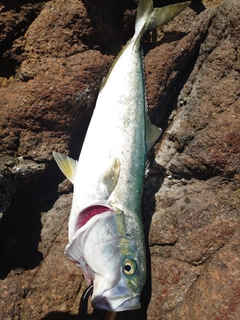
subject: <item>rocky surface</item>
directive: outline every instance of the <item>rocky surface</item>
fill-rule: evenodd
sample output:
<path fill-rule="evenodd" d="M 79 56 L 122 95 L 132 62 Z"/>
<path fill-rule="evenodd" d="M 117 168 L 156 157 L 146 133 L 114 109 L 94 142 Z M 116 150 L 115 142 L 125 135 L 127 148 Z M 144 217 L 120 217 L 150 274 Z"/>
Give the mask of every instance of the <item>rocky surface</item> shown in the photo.
<path fill-rule="evenodd" d="M 182 319 L 186 320 L 205 319 L 240 319 L 240 248 L 239 210 L 240 196 L 240 172 L 239 73 L 240 69 L 239 28 L 240 4 L 238 0 L 194 1 L 181 15 L 149 37 L 144 44 L 146 82 L 150 115 L 153 122 L 163 128 L 163 135 L 155 146 L 145 183 L 143 201 L 143 217 L 148 245 L 148 279 L 142 295 L 142 310 L 117 314 L 116 319 L 159 319 L 163 320 Z M 0 1 L 0 153 L 0 319 L 77 319 L 79 299 L 86 285 L 80 270 L 65 258 L 64 249 L 67 243 L 67 224 L 71 203 L 71 186 L 63 177 L 54 163 L 51 154 L 54 149 L 77 158 L 96 99 L 101 80 L 108 70 L 121 46 L 133 35 L 136 1 L 88 1 L 72 0 L 32 1 Z M 105 312 L 89 309 L 91 319 L 105 319 Z"/>

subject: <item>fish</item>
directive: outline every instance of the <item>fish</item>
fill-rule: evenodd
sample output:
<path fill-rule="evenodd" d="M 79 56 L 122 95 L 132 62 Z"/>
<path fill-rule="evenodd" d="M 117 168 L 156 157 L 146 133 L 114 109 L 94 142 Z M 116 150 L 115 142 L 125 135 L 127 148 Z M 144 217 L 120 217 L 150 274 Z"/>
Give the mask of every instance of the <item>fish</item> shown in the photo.
<path fill-rule="evenodd" d="M 116 312 L 141 308 L 140 298 L 146 279 L 146 255 L 144 231 L 141 213 L 141 203 L 147 154 L 161 134 L 161 129 L 152 124 L 148 115 L 146 100 L 141 44 L 144 34 L 171 20 L 187 6 L 189 2 L 180 3 L 157 8 L 153 4 L 153 0 L 140 0 L 138 5 L 135 26 L 135 32 L 133 36 L 122 49 L 116 58 L 107 76 L 102 81 L 95 107 L 83 144 L 78 161 L 54 151 L 53 155 L 58 165 L 67 178 L 73 183 L 73 198 L 68 227 L 68 234 L 69 242 L 65 250 L 66 257 L 80 267 L 88 284 L 93 285 L 92 302 L 92 307 Z"/>

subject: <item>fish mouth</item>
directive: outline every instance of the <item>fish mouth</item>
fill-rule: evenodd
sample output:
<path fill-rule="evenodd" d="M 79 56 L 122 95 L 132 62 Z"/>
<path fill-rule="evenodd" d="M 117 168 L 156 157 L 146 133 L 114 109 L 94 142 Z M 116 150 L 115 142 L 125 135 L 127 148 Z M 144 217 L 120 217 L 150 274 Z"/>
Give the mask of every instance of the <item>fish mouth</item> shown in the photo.
<path fill-rule="evenodd" d="M 126 300 L 118 306 L 115 310 L 117 312 L 129 310 L 138 309 L 142 306 L 141 305 L 138 297 L 132 297 L 134 298 L 130 298 Z"/>
<path fill-rule="evenodd" d="M 125 299 L 124 301 L 120 301 L 120 305 L 119 303 L 119 299 L 109 299 L 105 297 L 96 298 L 92 300 L 92 305 L 94 308 L 107 310 L 108 311 L 112 311 L 117 312 L 131 310 L 135 309 L 139 309 L 141 306 L 140 302 L 140 298 L 137 296 L 138 297 L 133 297 Z"/>

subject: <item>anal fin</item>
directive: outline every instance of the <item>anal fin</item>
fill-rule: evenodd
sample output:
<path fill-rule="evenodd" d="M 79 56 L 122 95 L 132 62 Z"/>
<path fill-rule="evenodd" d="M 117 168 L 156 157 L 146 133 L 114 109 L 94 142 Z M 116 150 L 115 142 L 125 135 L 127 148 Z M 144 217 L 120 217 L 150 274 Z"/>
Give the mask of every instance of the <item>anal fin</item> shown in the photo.
<path fill-rule="evenodd" d="M 160 136 L 162 132 L 162 129 L 152 124 L 150 119 L 146 111 L 145 121 L 146 127 L 146 141 L 147 151 L 149 151 L 154 145 L 156 141 Z"/>

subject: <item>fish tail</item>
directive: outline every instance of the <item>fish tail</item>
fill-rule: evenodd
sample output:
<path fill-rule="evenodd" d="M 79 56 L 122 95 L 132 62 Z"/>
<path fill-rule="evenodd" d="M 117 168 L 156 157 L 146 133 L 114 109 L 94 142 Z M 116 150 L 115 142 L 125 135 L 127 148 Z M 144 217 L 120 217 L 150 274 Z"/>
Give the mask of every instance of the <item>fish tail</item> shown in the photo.
<path fill-rule="evenodd" d="M 139 1 L 135 26 L 135 37 L 141 36 L 147 31 L 151 31 L 160 26 L 168 22 L 176 16 L 189 5 L 191 1 L 169 5 L 164 7 L 154 8 L 153 0 L 139 0 Z"/>

